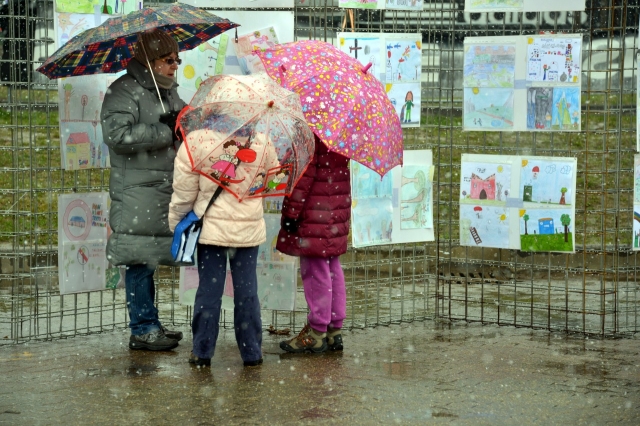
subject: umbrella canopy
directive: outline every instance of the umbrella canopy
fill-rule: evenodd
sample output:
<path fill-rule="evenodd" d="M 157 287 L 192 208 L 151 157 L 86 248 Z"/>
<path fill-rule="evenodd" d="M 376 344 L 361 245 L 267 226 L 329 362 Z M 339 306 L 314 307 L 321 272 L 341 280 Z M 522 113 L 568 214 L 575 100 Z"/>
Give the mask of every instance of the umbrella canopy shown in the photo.
<path fill-rule="evenodd" d="M 316 135 L 332 150 L 348 157 L 383 175 L 397 165 L 402 164 L 403 152 L 403 138 L 400 120 L 383 86 L 360 62 L 326 42 L 314 40 L 306 40 L 281 45 L 262 51 L 253 52 L 262 59 L 268 74 L 283 86 L 299 94 L 307 122 Z"/>
<path fill-rule="evenodd" d="M 219 75 L 211 77 L 202 83 L 189 105 L 183 110 L 178 118 L 178 130 L 183 132 L 192 169 L 222 186 L 239 199 L 289 195 L 313 156 L 314 148 L 314 137 L 305 120 L 298 95 L 279 86 L 265 74 L 252 75 Z"/>
<path fill-rule="evenodd" d="M 138 39 L 138 33 L 158 28 L 166 32 L 176 40 L 181 51 L 192 49 L 212 38 L 239 25 L 226 19 L 221 18 L 201 9 L 184 4 L 176 3 L 152 8 L 145 8 L 126 15 L 111 17 L 101 25 L 80 33 L 60 48 L 41 65 L 37 70 L 51 79 L 74 76 L 104 73 L 116 73 L 125 69 L 134 52 L 134 46 Z"/>

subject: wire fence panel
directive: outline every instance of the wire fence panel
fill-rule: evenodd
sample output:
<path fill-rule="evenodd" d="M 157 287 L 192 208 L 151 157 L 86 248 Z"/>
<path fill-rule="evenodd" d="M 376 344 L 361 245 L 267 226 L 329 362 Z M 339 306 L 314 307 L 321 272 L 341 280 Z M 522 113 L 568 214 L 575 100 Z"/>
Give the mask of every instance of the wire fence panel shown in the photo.
<path fill-rule="evenodd" d="M 434 214 L 435 242 L 390 245 L 350 250 L 341 258 L 347 282 L 347 327 L 355 328 L 440 318 L 600 335 L 628 335 L 639 331 L 640 290 L 637 253 L 632 250 L 634 174 L 633 157 L 636 152 L 636 58 L 640 4 L 625 0 L 587 0 L 585 12 L 464 13 L 464 0 L 425 0 L 421 12 L 366 10 L 354 10 L 354 30 L 361 33 L 422 33 L 421 127 L 404 130 L 405 149 L 431 149 L 436 170 L 434 177 Z M 124 290 L 108 290 L 60 296 L 58 284 L 57 197 L 64 193 L 108 190 L 109 169 L 67 171 L 61 168 L 57 85 L 34 71 L 53 51 L 53 0 L 9 0 L 3 4 L 0 19 L 0 259 L 0 345 L 38 339 L 54 339 L 127 327 Z M 543 32 L 576 33 L 583 35 L 581 133 L 463 132 L 463 40 L 470 36 L 535 35 Z M 575 157 L 578 163 L 575 226 L 576 254 L 540 253 L 460 246 L 459 200 L 462 153 Z M 351 28 L 344 9 L 337 7 L 337 0 L 296 0 L 293 10 L 295 38 L 335 42 L 337 33 Z M 157 301 L 162 319 L 175 324 L 189 324 L 193 309 L 178 303 L 178 269 L 160 266 L 157 271 Z M 263 311 L 264 327 L 299 329 L 306 320 L 304 296 L 299 282 L 296 312 Z M 224 310 L 222 321 L 227 328 L 233 325 L 232 311 Z M 224 17 L 226 8 L 215 12 Z"/>

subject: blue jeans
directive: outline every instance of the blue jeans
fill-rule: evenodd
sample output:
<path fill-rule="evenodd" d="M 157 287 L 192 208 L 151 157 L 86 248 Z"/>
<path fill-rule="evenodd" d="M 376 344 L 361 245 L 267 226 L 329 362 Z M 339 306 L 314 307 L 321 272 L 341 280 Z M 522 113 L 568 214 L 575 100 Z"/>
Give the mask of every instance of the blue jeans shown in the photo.
<path fill-rule="evenodd" d="M 219 332 L 219 323 L 221 308 L 221 300 L 225 286 L 227 259 L 229 257 L 234 293 L 234 327 L 237 344 L 243 361 L 247 362 L 256 361 L 262 358 L 261 346 L 262 340 L 262 327 L 259 301 L 257 291 L 257 275 L 256 271 L 258 251 L 258 247 L 235 248 L 198 244 L 197 258 L 198 262 L 199 286 L 196 293 L 192 325 L 193 339 L 193 353 L 200 358 L 213 358 L 217 339 Z"/>
<path fill-rule="evenodd" d="M 155 269 L 143 264 L 128 265 L 125 274 L 125 284 L 126 298 L 130 321 L 129 325 L 132 335 L 143 335 L 160 329 L 161 325 L 158 316 L 158 311 L 154 304 L 155 290 L 155 285 L 153 277 Z"/>

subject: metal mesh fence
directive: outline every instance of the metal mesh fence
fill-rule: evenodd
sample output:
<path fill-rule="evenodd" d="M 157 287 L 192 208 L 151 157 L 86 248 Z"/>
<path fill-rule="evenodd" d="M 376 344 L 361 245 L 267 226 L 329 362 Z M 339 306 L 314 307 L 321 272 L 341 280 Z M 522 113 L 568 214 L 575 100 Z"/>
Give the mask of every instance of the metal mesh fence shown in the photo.
<path fill-rule="evenodd" d="M 625 335 L 639 331 L 640 287 L 637 283 L 638 255 L 631 248 L 633 208 L 633 157 L 635 150 L 636 53 L 640 5 L 626 0 L 588 0 L 585 12 L 464 13 L 464 0 L 425 0 L 423 12 L 355 10 L 355 30 L 359 32 L 421 32 L 423 43 L 421 128 L 405 129 L 405 149 L 433 149 L 436 172 L 434 178 L 434 212 L 435 242 L 351 249 L 341 258 L 347 282 L 348 315 L 346 327 L 364 327 L 435 318 L 454 319 L 600 335 Z M 60 296 L 58 286 L 57 249 L 57 196 L 64 193 L 104 191 L 108 186 L 109 170 L 64 171 L 60 166 L 57 87 L 33 70 L 53 51 L 53 0 L 8 0 L 3 4 L 0 24 L 2 39 L 0 105 L 0 344 L 37 339 L 52 339 L 127 327 L 123 289 Z M 583 34 L 581 133 L 486 133 L 462 131 L 462 93 L 463 41 L 466 36 L 534 35 L 544 31 Z M 577 157 L 576 254 L 534 253 L 460 246 L 458 233 L 460 162 L 462 153 Z M 295 37 L 334 41 L 344 18 L 344 10 L 337 7 L 337 0 L 295 0 Z M 158 305 L 163 321 L 186 325 L 190 321 L 191 309 L 178 303 L 178 270 L 162 266 L 156 273 Z M 307 318 L 303 308 L 295 312 L 263 311 L 264 326 L 298 328 Z M 232 324 L 232 312 L 224 311 L 223 321 L 226 327 Z M 298 299 L 304 301 L 300 285 Z"/>

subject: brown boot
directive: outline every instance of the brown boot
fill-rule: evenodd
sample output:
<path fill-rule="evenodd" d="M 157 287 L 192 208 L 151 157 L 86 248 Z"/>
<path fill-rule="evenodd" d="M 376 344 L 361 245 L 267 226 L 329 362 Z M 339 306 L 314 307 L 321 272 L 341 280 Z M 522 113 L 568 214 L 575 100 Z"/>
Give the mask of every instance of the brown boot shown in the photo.
<path fill-rule="evenodd" d="M 280 342 L 280 348 L 288 352 L 295 353 L 309 352 L 316 353 L 321 353 L 327 351 L 327 344 L 326 333 L 321 333 L 311 328 L 308 323 L 295 338 L 285 341 Z"/>
<path fill-rule="evenodd" d="M 329 327 L 327 333 L 327 339 L 328 349 L 334 351 L 343 351 L 343 342 L 341 333 L 341 329 L 333 328 Z"/>

